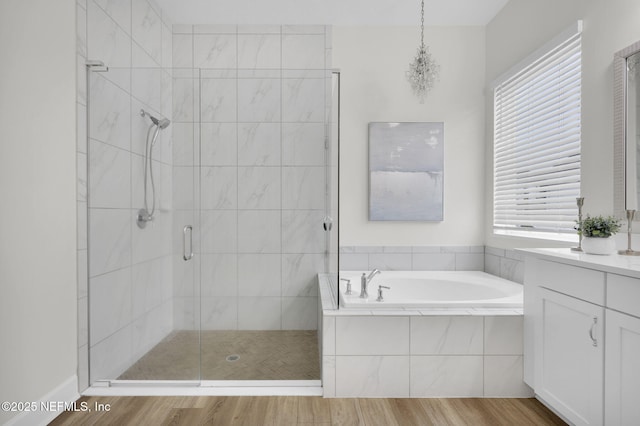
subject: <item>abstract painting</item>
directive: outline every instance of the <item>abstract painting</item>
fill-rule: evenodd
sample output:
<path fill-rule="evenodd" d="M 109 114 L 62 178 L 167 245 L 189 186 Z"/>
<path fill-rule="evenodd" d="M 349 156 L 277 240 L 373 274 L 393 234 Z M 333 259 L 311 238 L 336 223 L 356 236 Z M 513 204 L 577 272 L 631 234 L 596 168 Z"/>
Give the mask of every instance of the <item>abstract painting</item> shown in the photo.
<path fill-rule="evenodd" d="M 444 122 L 406 122 L 404 123 L 369 123 L 369 221 L 443 221 Z"/>

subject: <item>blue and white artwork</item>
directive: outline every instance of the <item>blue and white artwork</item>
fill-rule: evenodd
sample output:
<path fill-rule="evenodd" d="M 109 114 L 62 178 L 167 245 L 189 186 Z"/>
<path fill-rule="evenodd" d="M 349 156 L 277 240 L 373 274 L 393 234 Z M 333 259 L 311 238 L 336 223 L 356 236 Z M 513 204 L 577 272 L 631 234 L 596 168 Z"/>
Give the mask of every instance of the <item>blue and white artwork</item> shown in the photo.
<path fill-rule="evenodd" d="M 406 123 L 369 123 L 369 170 L 370 176 L 369 217 L 370 221 L 443 221 L 444 122 L 408 122 Z"/>

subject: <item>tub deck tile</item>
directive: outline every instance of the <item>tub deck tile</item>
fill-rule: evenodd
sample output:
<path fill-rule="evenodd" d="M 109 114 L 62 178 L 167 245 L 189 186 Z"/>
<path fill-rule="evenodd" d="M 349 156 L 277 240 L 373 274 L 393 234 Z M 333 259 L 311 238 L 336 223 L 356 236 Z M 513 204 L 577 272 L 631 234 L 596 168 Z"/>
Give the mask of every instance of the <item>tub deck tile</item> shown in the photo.
<path fill-rule="evenodd" d="M 471 308 L 472 315 L 485 316 L 523 316 L 523 309 L 513 308 Z"/>
<path fill-rule="evenodd" d="M 426 316 L 465 316 L 474 315 L 471 309 L 427 309 L 425 310 L 420 310 L 421 315 Z"/>
<path fill-rule="evenodd" d="M 378 310 L 372 310 L 373 316 L 420 316 L 421 312 L 417 310 L 403 309 L 378 309 Z"/>
<path fill-rule="evenodd" d="M 372 316 L 373 314 L 372 310 L 358 309 L 340 309 L 336 310 L 324 311 L 326 315 L 341 316 Z"/>

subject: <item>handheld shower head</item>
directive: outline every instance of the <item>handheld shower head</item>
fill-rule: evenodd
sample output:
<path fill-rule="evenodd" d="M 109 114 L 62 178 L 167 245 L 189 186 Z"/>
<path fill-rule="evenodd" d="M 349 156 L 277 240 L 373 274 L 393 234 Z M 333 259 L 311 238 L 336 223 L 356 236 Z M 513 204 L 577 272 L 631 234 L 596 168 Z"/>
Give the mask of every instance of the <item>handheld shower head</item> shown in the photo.
<path fill-rule="evenodd" d="M 156 124 L 158 125 L 160 129 L 164 129 L 168 127 L 170 124 L 170 120 L 166 118 L 161 118 L 163 119 L 158 120 Z"/>
<path fill-rule="evenodd" d="M 166 129 L 170 124 L 170 120 L 166 118 L 161 118 L 159 119 L 150 114 L 143 109 L 140 110 L 140 115 L 144 117 L 144 116 L 148 116 L 153 123 L 161 129 Z"/>
<path fill-rule="evenodd" d="M 166 118 L 158 118 L 141 109 L 139 114 L 143 117 L 147 116 L 152 122 L 148 129 L 147 134 L 145 147 L 144 170 L 144 208 L 139 210 L 137 217 L 137 224 L 141 229 L 145 227 L 146 223 L 153 220 L 156 207 L 156 195 L 153 170 L 153 149 L 156 143 L 160 130 L 165 129 L 170 125 L 170 120 Z M 147 177 L 150 179 L 152 196 L 151 209 L 148 208 L 147 193 Z M 149 138 L 153 130 L 153 135 L 151 139 Z"/>

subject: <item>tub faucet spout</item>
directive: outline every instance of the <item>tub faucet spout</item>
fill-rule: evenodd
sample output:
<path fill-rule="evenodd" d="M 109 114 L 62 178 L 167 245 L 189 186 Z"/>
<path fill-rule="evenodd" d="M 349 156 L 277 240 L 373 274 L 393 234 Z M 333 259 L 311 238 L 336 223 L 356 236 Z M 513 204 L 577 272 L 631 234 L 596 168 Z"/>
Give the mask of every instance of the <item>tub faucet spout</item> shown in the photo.
<path fill-rule="evenodd" d="M 367 277 L 366 273 L 363 273 L 361 277 L 361 285 L 360 298 L 368 298 L 368 294 L 367 289 L 368 285 L 375 276 L 376 275 L 381 273 L 382 272 L 377 269 L 373 269 L 369 275 Z"/>

